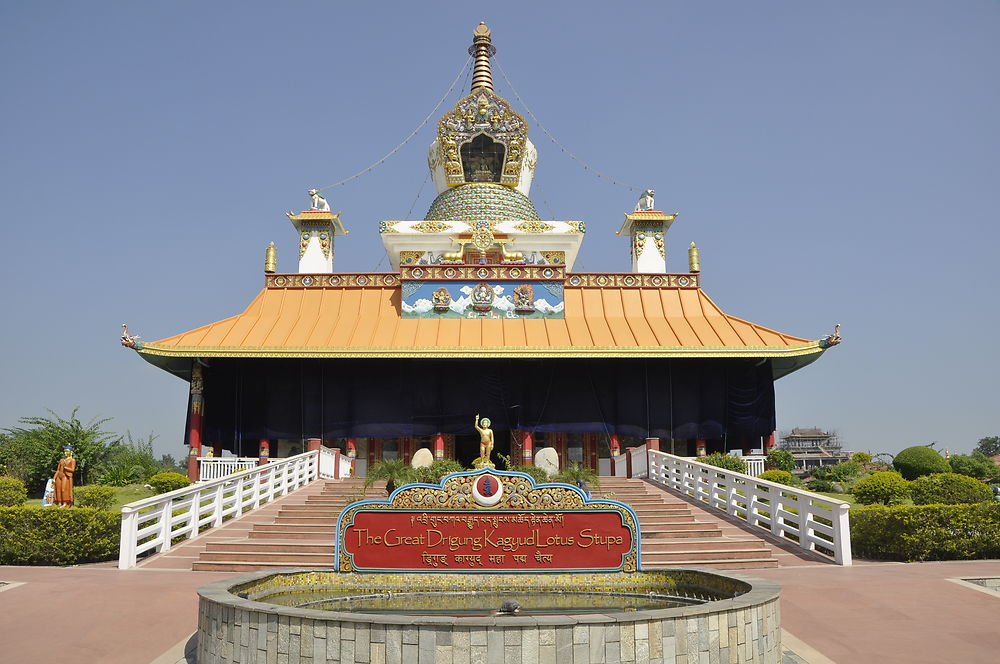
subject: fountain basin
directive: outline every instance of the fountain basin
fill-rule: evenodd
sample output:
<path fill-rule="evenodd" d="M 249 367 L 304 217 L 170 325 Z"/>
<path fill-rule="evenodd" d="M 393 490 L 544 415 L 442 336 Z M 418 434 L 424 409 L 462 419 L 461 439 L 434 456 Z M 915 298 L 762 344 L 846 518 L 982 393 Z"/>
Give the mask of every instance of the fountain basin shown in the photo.
<path fill-rule="evenodd" d="M 779 589 L 776 584 L 735 574 L 723 575 L 696 569 L 678 568 L 630 573 L 475 574 L 349 573 L 291 569 L 252 573 L 200 588 L 198 662 L 266 662 L 271 658 L 318 662 L 368 663 L 397 662 L 420 664 L 427 662 L 547 661 L 553 658 L 560 663 L 610 661 L 706 661 L 780 662 Z M 528 607 L 519 615 L 451 615 L 382 611 L 368 613 L 279 605 L 268 599 L 312 602 L 323 591 L 357 596 L 392 593 L 496 593 L 516 600 L 520 593 L 555 593 L 570 599 L 574 592 L 590 597 L 595 593 L 668 596 L 700 604 L 595 613 L 559 606 L 556 612 L 533 613 Z"/>

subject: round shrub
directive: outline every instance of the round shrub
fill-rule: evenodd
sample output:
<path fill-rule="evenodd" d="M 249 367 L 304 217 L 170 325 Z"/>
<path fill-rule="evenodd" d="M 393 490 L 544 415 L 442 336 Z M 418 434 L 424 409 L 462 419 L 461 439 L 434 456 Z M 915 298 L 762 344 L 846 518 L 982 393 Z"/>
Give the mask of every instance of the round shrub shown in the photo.
<path fill-rule="evenodd" d="M 777 483 L 789 486 L 797 486 L 799 483 L 795 477 L 790 472 L 783 470 L 767 470 L 759 475 L 758 479 Z"/>
<path fill-rule="evenodd" d="M 114 503 L 116 498 L 116 492 L 112 487 L 103 485 L 93 485 L 91 486 L 78 488 L 75 492 L 75 502 L 78 507 L 88 507 L 103 510 L 109 510 Z"/>
<path fill-rule="evenodd" d="M 918 505 L 939 504 L 956 504 L 986 502 L 993 500 L 991 489 L 985 484 L 973 478 L 953 473 L 938 473 L 920 477 L 911 483 L 911 494 L 914 504 Z"/>
<path fill-rule="evenodd" d="M 910 483 L 899 474 L 895 472 L 876 472 L 859 481 L 854 487 L 852 493 L 857 501 L 862 504 L 871 504 L 876 503 L 887 504 L 904 499 L 910 495 Z"/>
<path fill-rule="evenodd" d="M 792 454 L 785 450 L 776 449 L 768 452 L 766 462 L 767 466 L 778 470 L 792 472 L 795 468 L 795 460 Z"/>
<path fill-rule="evenodd" d="M 851 456 L 851 460 L 864 466 L 872 462 L 873 460 L 872 455 L 868 453 L 864 452 L 857 452 Z"/>
<path fill-rule="evenodd" d="M 0 506 L 11 507 L 19 507 L 27 500 L 27 492 L 24 483 L 17 479 L 9 477 L 0 477 Z"/>
<path fill-rule="evenodd" d="M 702 458 L 699 461 L 706 464 L 718 467 L 735 472 L 746 474 L 748 470 L 746 462 L 741 458 L 718 453 L 714 453 Z"/>
<path fill-rule="evenodd" d="M 914 446 L 905 449 L 895 456 L 892 467 L 904 477 L 909 480 L 914 480 L 919 477 L 936 473 L 948 473 L 951 469 L 947 461 L 937 451 L 925 446 Z"/>
<path fill-rule="evenodd" d="M 154 489 L 157 494 L 165 493 L 186 487 L 190 485 L 190 480 L 185 476 L 175 472 L 162 472 L 156 474 L 149 478 L 148 482 Z"/>
<path fill-rule="evenodd" d="M 806 482 L 806 488 L 815 492 L 827 492 L 825 493 L 835 492 L 835 486 L 833 482 L 823 479 L 814 479 Z"/>

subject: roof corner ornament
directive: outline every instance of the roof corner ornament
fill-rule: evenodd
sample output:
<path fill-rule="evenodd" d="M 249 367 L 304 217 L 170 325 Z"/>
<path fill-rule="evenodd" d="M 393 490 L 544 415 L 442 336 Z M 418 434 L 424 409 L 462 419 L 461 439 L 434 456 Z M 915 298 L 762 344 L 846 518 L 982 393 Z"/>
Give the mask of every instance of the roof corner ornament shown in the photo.
<path fill-rule="evenodd" d="M 133 336 L 129 334 L 128 328 L 127 324 L 123 323 L 122 326 L 123 329 L 121 337 L 121 345 L 130 348 L 137 350 L 140 350 L 143 346 L 142 342 L 138 340 L 138 336 Z"/>
<path fill-rule="evenodd" d="M 821 340 L 819 344 L 821 348 L 828 348 L 840 344 L 842 340 L 840 329 L 841 325 L 839 323 L 835 325 L 834 333 Z"/>
<path fill-rule="evenodd" d="M 271 241 L 265 251 L 265 255 L 264 272 L 269 274 L 277 272 L 277 252 L 273 241 Z"/>
<path fill-rule="evenodd" d="M 307 190 L 311 200 L 311 210 L 325 211 L 329 212 L 331 209 L 329 204 L 325 198 L 318 189 Z"/>
<path fill-rule="evenodd" d="M 650 211 L 655 210 L 654 201 L 655 191 L 651 189 L 647 189 L 642 193 L 636 206 L 635 211 Z"/>
<path fill-rule="evenodd" d="M 688 250 L 689 266 L 689 273 L 700 273 L 700 261 L 699 250 L 693 240 Z"/>

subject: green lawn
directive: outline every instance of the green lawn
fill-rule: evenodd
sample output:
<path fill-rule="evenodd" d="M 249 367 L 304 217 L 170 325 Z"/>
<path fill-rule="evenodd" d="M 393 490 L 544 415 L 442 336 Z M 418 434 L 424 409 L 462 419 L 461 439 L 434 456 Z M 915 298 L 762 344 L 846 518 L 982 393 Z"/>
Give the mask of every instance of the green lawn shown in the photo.
<path fill-rule="evenodd" d="M 153 491 L 145 488 L 143 484 L 133 484 L 120 487 L 112 487 L 116 493 L 116 498 L 114 503 L 110 509 L 117 511 L 124 505 L 135 501 L 141 499 L 153 496 Z M 24 504 L 28 506 L 41 506 L 42 502 L 41 498 L 29 498 Z M 75 490 L 80 487 L 74 487 Z"/>

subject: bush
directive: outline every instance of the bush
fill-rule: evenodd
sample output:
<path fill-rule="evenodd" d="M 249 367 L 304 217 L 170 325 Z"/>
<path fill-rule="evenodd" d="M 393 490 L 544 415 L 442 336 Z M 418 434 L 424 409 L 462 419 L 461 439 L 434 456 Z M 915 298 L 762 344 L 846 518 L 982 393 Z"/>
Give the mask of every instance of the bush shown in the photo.
<path fill-rule="evenodd" d="M 718 453 L 713 453 L 699 460 L 703 463 L 735 472 L 746 474 L 748 471 L 748 467 L 745 461 L 741 458 Z"/>
<path fill-rule="evenodd" d="M 857 452 L 851 456 L 851 461 L 855 462 L 863 466 L 872 463 L 873 459 L 872 455 L 868 453 L 862 452 Z"/>
<path fill-rule="evenodd" d="M 874 503 L 889 504 L 904 499 L 910 495 L 909 482 L 896 472 L 877 472 L 859 481 L 854 487 L 852 493 L 857 501 L 865 505 Z"/>
<path fill-rule="evenodd" d="M 87 508 L 66 509 L 46 507 L 0 507 L 0 565 L 68 565 L 107 560 L 118 555 L 121 521 L 118 513 Z"/>
<path fill-rule="evenodd" d="M 805 483 L 806 488 L 815 492 L 824 492 L 828 493 L 835 492 L 835 486 L 833 482 L 823 479 L 814 479 Z"/>
<path fill-rule="evenodd" d="M 951 469 L 947 461 L 934 449 L 924 446 L 913 446 L 903 450 L 894 458 L 893 463 L 895 470 L 908 480 L 914 480 L 918 477 L 935 473 L 948 473 Z"/>
<path fill-rule="evenodd" d="M 809 470 L 811 475 L 814 479 L 821 480 L 829 480 L 831 472 L 831 467 L 827 466 L 820 466 Z"/>
<path fill-rule="evenodd" d="M 148 482 L 154 489 L 157 495 L 186 487 L 191 484 L 190 480 L 185 476 L 175 472 L 162 472 L 156 474 L 149 478 Z"/>
<path fill-rule="evenodd" d="M 828 478 L 836 482 L 848 482 L 859 477 L 864 473 L 864 469 L 859 463 L 852 461 L 846 461 L 835 464 L 829 468 Z"/>
<path fill-rule="evenodd" d="M 1000 475 L 1000 468 L 993 460 L 979 452 L 974 452 L 970 455 L 955 454 L 949 461 L 952 472 L 963 475 L 979 479 L 988 479 Z"/>
<path fill-rule="evenodd" d="M 532 477 L 537 484 L 548 482 L 550 481 L 548 473 L 538 466 L 516 465 L 510 468 L 510 470 L 527 474 Z"/>
<path fill-rule="evenodd" d="M 116 493 L 114 489 L 109 486 L 99 485 L 94 485 L 86 487 L 81 487 L 75 490 L 74 494 L 76 505 L 80 507 L 94 508 L 100 510 L 109 510 L 116 500 Z"/>
<path fill-rule="evenodd" d="M 459 462 L 448 459 L 442 460 L 434 460 L 430 466 L 419 468 L 412 468 L 411 481 L 438 484 L 443 477 L 451 473 L 464 471 L 464 469 Z"/>
<path fill-rule="evenodd" d="M 23 505 L 27 498 L 27 492 L 24 483 L 17 479 L 9 477 L 0 477 L 0 506 L 9 507 L 17 507 Z"/>
<path fill-rule="evenodd" d="M 906 561 L 982 559 L 1000 557 L 1000 502 L 959 505 L 925 505 L 871 506 L 852 509 L 850 515 L 852 548 L 855 556 L 873 559 Z"/>
<path fill-rule="evenodd" d="M 938 473 L 918 478 L 911 483 L 911 494 L 915 505 L 976 503 L 989 501 L 993 499 L 991 490 L 987 485 L 975 479 L 966 476 L 953 473 Z"/>
<path fill-rule="evenodd" d="M 789 472 L 784 470 L 767 470 L 759 475 L 758 479 L 777 483 L 789 486 L 797 486 L 802 483 Z"/>
<path fill-rule="evenodd" d="M 778 470 L 792 472 L 795 468 L 795 460 L 792 454 L 784 450 L 777 449 L 771 451 L 767 454 L 766 465 Z"/>

